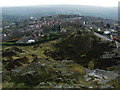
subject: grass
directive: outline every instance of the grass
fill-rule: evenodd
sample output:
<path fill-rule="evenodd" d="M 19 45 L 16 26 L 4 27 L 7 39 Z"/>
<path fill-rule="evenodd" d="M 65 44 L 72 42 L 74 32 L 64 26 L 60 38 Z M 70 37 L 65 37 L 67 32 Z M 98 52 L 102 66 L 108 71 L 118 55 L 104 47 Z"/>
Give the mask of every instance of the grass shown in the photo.
<path fill-rule="evenodd" d="M 10 82 L 6 82 L 6 84 L 5 82 L 3 86 L 2 84 L 2 88 L 33 88 L 29 86 L 28 86 L 23 83 L 18 83 Z"/>
<path fill-rule="evenodd" d="M 59 40 L 52 40 L 54 41 L 49 41 L 45 43 L 33 45 L 34 46 L 15 46 L 16 47 L 17 47 L 25 51 L 24 53 L 19 53 L 17 54 L 21 57 L 25 57 L 29 58 L 29 61 L 32 61 L 33 57 L 32 58 L 32 54 L 37 55 L 38 58 L 49 58 L 50 60 L 54 60 L 48 56 L 47 57 L 44 53 L 45 50 L 54 50 L 53 46 L 52 45 L 52 44 L 57 42 Z M 3 50 L 8 48 L 15 47 L 13 46 L 3 46 Z M 16 59 L 20 57 L 13 56 L 14 59 Z M 6 60 L 7 58 L 6 57 L 2 58 Z"/>
<path fill-rule="evenodd" d="M 88 68 L 93 70 L 94 68 L 94 61 L 92 59 L 88 64 Z"/>
<path fill-rule="evenodd" d="M 85 72 L 85 67 L 84 69 L 81 65 L 77 64 L 70 64 L 68 68 L 70 68 L 68 69 L 76 73 L 83 75 L 85 75 L 86 71 Z"/>

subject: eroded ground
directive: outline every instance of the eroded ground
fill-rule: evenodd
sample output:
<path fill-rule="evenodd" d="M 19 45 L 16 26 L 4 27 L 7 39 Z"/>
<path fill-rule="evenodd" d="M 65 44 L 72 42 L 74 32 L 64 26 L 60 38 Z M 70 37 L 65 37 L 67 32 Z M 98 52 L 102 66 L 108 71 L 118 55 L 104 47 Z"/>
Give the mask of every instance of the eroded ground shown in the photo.
<path fill-rule="evenodd" d="M 83 34 L 74 33 L 69 36 L 63 39 L 63 38 L 56 40 L 49 41 L 41 44 L 37 44 L 32 46 L 3 46 L 3 61 L 2 59 L 3 65 L 3 88 L 118 88 L 120 83 L 119 80 L 119 73 L 118 75 L 120 68 L 119 69 L 120 61 L 120 50 L 115 48 L 113 44 L 102 40 L 88 33 L 87 33 L 85 37 Z"/>

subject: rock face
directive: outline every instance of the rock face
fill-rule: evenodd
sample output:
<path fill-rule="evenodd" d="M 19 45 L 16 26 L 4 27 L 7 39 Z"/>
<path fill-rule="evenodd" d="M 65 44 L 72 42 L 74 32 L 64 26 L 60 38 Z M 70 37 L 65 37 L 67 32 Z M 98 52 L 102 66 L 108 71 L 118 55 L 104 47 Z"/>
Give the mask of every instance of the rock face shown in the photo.
<path fill-rule="evenodd" d="M 31 88 L 66 88 L 113 88 L 112 84 L 110 84 L 108 83 L 112 80 L 115 80 L 118 76 L 118 72 L 111 71 L 107 71 L 98 69 L 92 70 L 86 69 L 86 70 L 78 64 L 71 60 L 55 61 L 51 61 L 47 59 L 39 59 L 39 61 L 32 62 L 32 63 L 25 66 L 23 66 L 10 70 L 12 71 L 7 73 L 3 72 L 3 82 L 8 78 L 7 75 L 11 75 L 11 79 L 10 80 L 14 81 L 16 83 L 25 83 L 25 85 L 31 86 Z"/>
<path fill-rule="evenodd" d="M 42 81 L 44 81 L 48 78 L 45 77 L 49 77 L 49 73 L 44 69 L 46 68 L 42 68 L 44 67 L 40 64 L 34 63 L 30 64 L 28 67 L 24 67 L 17 70 L 17 69 L 11 71 L 14 73 L 12 73 L 15 80 L 16 81 L 20 82 L 19 81 L 32 85 L 35 85 Z"/>
<path fill-rule="evenodd" d="M 105 70 L 100 70 L 101 69 L 89 70 L 89 69 L 86 69 L 87 72 L 86 77 L 89 77 L 90 76 L 90 77 L 96 77 L 94 79 L 97 79 L 98 80 L 99 79 L 99 81 L 102 81 L 102 80 L 113 80 L 119 76 L 119 73 L 118 72 L 114 72 L 114 71 L 105 71 Z M 97 82 L 100 83 L 100 82 Z M 102 82 L 101 83 L 102 83 Z"/>
<path fill-rule="evenodd" d="M 110 84 L 113 83 L 112 80 L 115 81 L 116 81 L 117 78 L 119 78 L 119 72 L 112 71 L 108 71 L 99 69 L 92 70 L 86 69 L 86 71 L 85 80 L 89 82 L 95 82 L 98 86 L 98 88 L 115 88 L 117 86 L 118 87 L 119 82 L 115 82 L 114 84 Z M 116 83 L 118 84 L 115 84 Z"/>
<path fill-rule="evenodd" d="M 114 48 L 112 48 L 114 49 L 108 52 L 106 52 L 102 55 L 101 56 L 96 63 L 95 67 L 98 68 L 106 69 L 112 66 L 116 66 L 115 65 L 119 66 L 120 63 L 119 64 L 120 60 L 120 49 Z M 109 68 L 109 70 L 110 70 L 110 69 Z M 112 69 L 111 68 L 111 70 L 112 70 Z M 120 68 L 120 67 L 119 67 L 119 68 Z"/>
<path fill-rule="evenodd" d="M 71 83 L 71 86 L 67 85 L 66 88 L 67 86 L 71 87 L 74 87 L 74 82 L 76 83 L 80 83 L 78 78 L 79 76 L 83 76 L 85 73 L 85 72 L 84 68 L 80 67 L 79 65 L 72 61 L 73 62 L 69 61 L 65 61 L 65 60 L 61 62 L 51 61 L 43 59 L 39 59 L 41 60 L 32 63 L 26 66 L 24 66 L 14 69 L 11 70 L 12 74 L 11 72 L 12 81 L 13 80 L 16 82 L 26 83 L 26 84 L 34 86 L 35 85 L 39 85 L 37 86 L 42 87 L 42 82 L 51 83 L 52 85 L 50 86 L 54 87 L 57 86 L 57 82 L 58 84 L 60 83 L 64 83 L 68 84 Z M 77 65 L 79 68 L 76 69 L 80 72 L 76 72 L 76 70 L 72 69 L 74 65 Z M 56 85 L 53 85 L 54 82 L 56 82 Z M 79 85 L 76 87 L 80 87 Z M 75 81 L 78 80 L 77 82 Z"/>

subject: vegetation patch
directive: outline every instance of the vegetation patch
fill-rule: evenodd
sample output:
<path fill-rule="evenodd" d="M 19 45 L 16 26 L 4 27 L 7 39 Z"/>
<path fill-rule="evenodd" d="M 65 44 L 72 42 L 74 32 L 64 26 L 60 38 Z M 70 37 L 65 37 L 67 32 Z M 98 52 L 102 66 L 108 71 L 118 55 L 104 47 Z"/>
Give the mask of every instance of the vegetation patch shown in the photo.
<path fill-rule="evenodd" d="M 99 38 L 95 37 L 93 33 L 91 32 L 84 31 L 80 31 L 76 33 L 75 32 L 70 34 L 68 37 L 61 39 L 58 43 L 54 44 L 54 47 L 57 48 L 53 51 L 45 52 L 45 54 L 55 59 L 56 60 L 72 60 L 84 66 L 88 67 L 89 66 L 87 65 L 92 63 L 96 60 L 100 58 L 100 56 L 104 54 L 104 52 L 110 51 L 111 50 L 109 46 L 110 43 L 108 42 L 102 41 L 101 42 Z M 92 69 L 93 68 L 90 64 L 89 67 L 90 65 Z M 91 61 L 92 59 L 93 61 Z M 97 66 L 96 64 L 95 66 Z"/>

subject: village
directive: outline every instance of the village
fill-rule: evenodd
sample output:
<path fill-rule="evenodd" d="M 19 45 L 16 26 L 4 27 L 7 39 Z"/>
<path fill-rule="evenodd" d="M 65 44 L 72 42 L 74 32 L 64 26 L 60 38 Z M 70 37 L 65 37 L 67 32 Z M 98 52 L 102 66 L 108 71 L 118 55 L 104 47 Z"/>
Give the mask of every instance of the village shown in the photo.
<path fill-rule="evenodd" d="M 101 38 L 102 38 L 109 41 L 115 41 L 117 49 L 118 48 L 120 47 L 120 27 L 117 23 L 117 21 L 115 21 L 108 19 L 99 18 L 86 16 L 74 15 L 55 15 L 53 16 L 48 16 L 42 17 L 39 19 L 38 19 L 34 17 L 30 17 L 30 18 L 20 22 L 11 23 L 10 25 L 3 27 L 3 37 L 2 35 L 3 42 L 9 42 L 14 41 L 19 44 L 29 43 L 27 44 L 38 42 L 43 38 L 45 37 L 49 38 L 50 35 L 54 37 L 54 36 L 58 35 L 59 36 L 63 36 L 63 34 L 74 31 L 79 30 L 85 30 L 94 32 L 94 34 Z"/>

